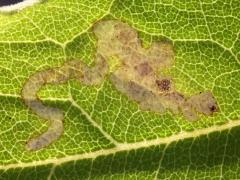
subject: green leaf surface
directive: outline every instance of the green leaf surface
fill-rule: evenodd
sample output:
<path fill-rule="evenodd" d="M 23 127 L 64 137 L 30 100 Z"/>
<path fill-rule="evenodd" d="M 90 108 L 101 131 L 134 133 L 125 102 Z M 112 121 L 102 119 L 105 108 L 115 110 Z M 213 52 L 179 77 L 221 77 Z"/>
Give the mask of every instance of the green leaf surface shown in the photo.
<path fill-rule="evenodd" d="M 240 4 L 238 0 L 193 0 L 189 1 L 179 0 L 99 0 L 49 0 L 12 14 L 0 14 L 0 155 L 0 179 L 131 179 L 160 179 L 164 178 L 173 179 L 240 179 L 240 174 L 240 80 Z M 91 29 L 94 23 L 103 19 L 116 19 L 127 23 L 138 31 L 143 42 L 148 45 L 164 37 L 169 39 L 174 43 L 175 57 L 175 65 L 170 71 L 177 90 L 189 95 L 208 90 L 212 91 L 218 102 L 221 111 L 213 116 L 202 116 L 198 122 L 189 122 L 180 115 L 174 115 L 169 112 L 162 114 L 140 110 L 138 104 L 130 100 L 118 91 L 108 79 L 100 86 L 85 86 L 74 80 L 66 84 L 54 86 L 46 86 L 39 94 L 46 104 L 63 109 L 65 113 L 64 126 L 64 134 L 60 139 L 44 149 L 34 152 L 25 151 L 25 144 L 30 138 L 38 135 L 47 130 L 48 124 L 37 116 L 24 105 L 21 96 L 21 90 L 24 83 L 34 72 L 62 65 L 67 59 L 78 58 L 88 64 L 94 61 L 96 49 L 96 40 Z"/>

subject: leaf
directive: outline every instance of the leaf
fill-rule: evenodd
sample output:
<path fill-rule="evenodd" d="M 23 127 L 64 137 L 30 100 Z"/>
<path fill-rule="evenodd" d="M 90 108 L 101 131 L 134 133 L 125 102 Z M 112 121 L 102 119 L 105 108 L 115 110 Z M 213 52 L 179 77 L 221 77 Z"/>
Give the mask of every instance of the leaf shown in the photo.
<path fill-rule="evenodd" d="M 111 179 L 123 178 L 128 179 L 156 179 L 166 178 L 177 179 L 181 178 L 190 179 L 214 178 L 219 179 L 239 179 L 240 144 L 239 140 L 240 132 L 240 71 L 240 6 L 238 0 L 227 1 L 223 0 L 193 0 L 189 2 L 182 1 L 154 0 L 95 1 L 55 0 L 48 1 L 9 15 L 4 14 L 0 15 L 0 101 L 1 108 L 0 145 L 0 179 Z M 176 56 L 174 66 L 170 72 L 174 78 L 176 89 L 187 94 L 192 94 L 208 90 L 212 91 L 218 100 L 220 112 L 212 117 L 202 116 L 201 120 L 193 123 L 187 121 L 180 115 L 176 116 L 169 112 L 161 115 L 156 113 L 139 110 L 138 105 L 116 90 L 107 79 L 101 87 L 84 86 L 75 81 L 59 86 L 47 86 L 40 92 L 40 96 L 46 104 L 63 109 L 65 113 L 64 126 L 64 135 L 57 141 L 48 147 L 39 151 L 33 152 L 26 151 L 24 147 L 29 138 L 38 135 L 47 130 L 48 124 L 26 108 L 20 96 L 23 83 L 35 72 L 58 66 L 70 58 L 78 58 L 89 64 L 93 61 L 96 48 L 96 40 L 91 30 L 92 24 L 102 19 L 116 19 L 126 22 L 139 32 L 144 44 L 148 45 L 164 37 L 170 39 L 174 44 Z"/>

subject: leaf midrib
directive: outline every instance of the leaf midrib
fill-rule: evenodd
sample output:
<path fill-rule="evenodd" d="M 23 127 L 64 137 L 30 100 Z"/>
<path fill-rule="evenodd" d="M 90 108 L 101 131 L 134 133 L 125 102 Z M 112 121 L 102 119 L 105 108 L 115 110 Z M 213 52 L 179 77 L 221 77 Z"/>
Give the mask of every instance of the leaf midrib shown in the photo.
<path fill-rule="evenodd" d="M 229 130 L 235 127 L 240 126 L 240 118 L 239 120 L 229 121 L 225 124 L 221 125 L 215 125 L 208 128 L 200 129 L 189 132 L 185 132 L 183 131 L 175 135 L 174 135 L 167 137 L 162 138 L 158 138 L 151 140 L 143 141 L 132 143 L 121 143 L 117 146 L 113 148 L 101 150 L 97 150 L 97 151 L 80 154 L 67 156 L 57 159 L 50 159 L 38 161 L 33 161 L 29 163 L 19 163 L 4 165 L 0 165 L 0 169 L 2 170 L 6 170 L 14 168 L 22 168 L 36 166 L 41 166 L 49 164 L 53 164 L 53 165 L 57 166 L 64 163 L 72 161 L 76 161 L 86 159 L 94 159 L 100 156 L 106 156 L 120 152 L 124 151 L 128 151 L 135 150 L 143 148 L 148 148 L 152 146 L 156 146 L 163 145 L 167 146 L 172 143 L 175 142 L 186 139 L 192 138 L 196 138 L 200 136 L 207 135 L 211 133 L 225 131 L 225 130 Z"/>

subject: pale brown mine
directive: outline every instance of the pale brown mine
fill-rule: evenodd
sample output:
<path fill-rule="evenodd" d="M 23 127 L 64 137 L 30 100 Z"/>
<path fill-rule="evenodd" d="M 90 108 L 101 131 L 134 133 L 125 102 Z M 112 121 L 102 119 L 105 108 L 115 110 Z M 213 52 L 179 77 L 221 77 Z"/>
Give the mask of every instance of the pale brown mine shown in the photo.
<path fill-rule="evenodd" d="M 26 105 L 40 117 L 49 121 L 50 125 L 48 131 L 37 137 L 29 140 L 26 146 L 27 150 L 39 150 L 56 140 L 62 135 L 64 128 L 63 126 L 64 112 L 59 109 L 45 106 L 38 97 L 37 94 L 44 85 L 49 84 L 56 84 L 65 83 L 70 79 L 77 79 L 82 83 L 88 85 L 97 85 L 103 82 L 106 75 L 109 74 L 110 79 L 117 89 L 131 99 L 139 104 L 140 109 L 154 112 L 163 113 L 169 110 L 176 115 L 181 112 L 186 119 L 191 121 L 199 119 L 198 114 L 211 115 L 219 110 L 216 99 L 210 91 L 204 92 L 187 98 L 182 93 L 178 92 L 174 89 L 173 82 L 171 77 L 164 77 L 158 73 L 163 70 L 172 66 L 174 62 L 174 56 L 173 45 L 168 42 L 164 42 L 154 43 L 150 48 L 146 49 L 142 47 L 141 42 L 136 31 L 128 25 L 119 21 L 110 20 L 108 21 L 101 21 L 94 25 L 93 30 L 97 39 L 97 49 L 95 65 L 92 68 L 87 66 L 79 60 L 70 60 L 60 67 L 38 72 L 31 76 L 25 84 L 22 90 L 22 96 Z M 114 58 L 118 60 L 121 64 L 113 71 L 109 71 L 109 60 Z"/>

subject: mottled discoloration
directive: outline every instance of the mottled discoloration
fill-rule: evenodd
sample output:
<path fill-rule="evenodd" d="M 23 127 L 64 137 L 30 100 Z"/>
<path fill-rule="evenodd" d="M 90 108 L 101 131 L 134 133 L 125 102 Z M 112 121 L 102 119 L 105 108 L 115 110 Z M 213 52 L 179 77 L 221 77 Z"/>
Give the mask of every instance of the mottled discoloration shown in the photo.
<path fill-rule="evenodd" d="M 49 121 L 50 125 L 49 130 L 36 138 L 30 140 L 27 145 L 27 150 L 37 150 L 47 146 L 52 142 L 60 137 L 63 132 L 63 123 L 64 113 L 60 110 L 45 106 L 38 98 L 37 94 L 42 87 L 47 84 L 55 84 L 64 83 L 71 79 L 77 79 L 82 83 L 88 85 L 96 85 L 102 82 L 106 74 L 109 74 L 110 79 L 117 89 L 121 92 L 126 95 L 132 100 L 137 102 L 142 110 L 152 111 L 162 113 L 169 109 L 175 114 L 182 113 L 185 118 L 192 121 L 198 119 L 198 112 L 207 115 L 211 115 L 219 109 L 216 101 L 211 92 L 207 92 L 196 95 L 189 98 L 185 97 L 182 93 L 176 91 L 173 86 L 173 80 L 169 77 L 163 77 L 158 72 L 172 66 L 174 62 L 174 56 L 173 45 L 169 42 L 163 42 L 155 43 L 148 49 L 143 48 L 140 40 L 136 31 L 125 23 L 117 21 L 102 21 L 94 25 L 93 30 L 97 39 L 96 63 L 93 67 L 89 67 L 80 61 L 76 60 L 71 60 L 67 62 L 61 67 L 51 69 L 36 73 L 28 79 L 23 88 L 22 92 L 22 96 L 26 105 L 40 117 Z M 115 59 L 120 60 L 119 66 L 110 73 L 107 61 Z"/>

